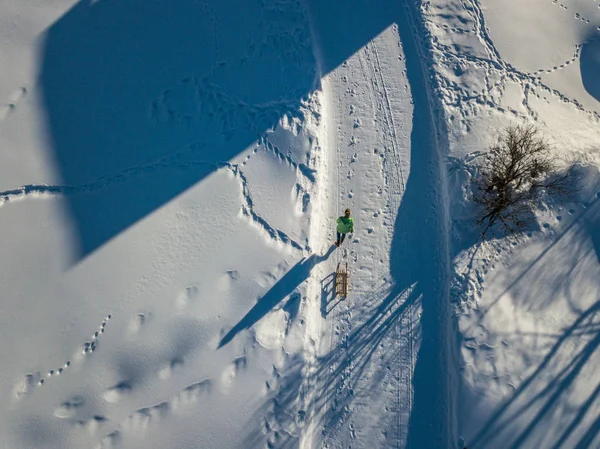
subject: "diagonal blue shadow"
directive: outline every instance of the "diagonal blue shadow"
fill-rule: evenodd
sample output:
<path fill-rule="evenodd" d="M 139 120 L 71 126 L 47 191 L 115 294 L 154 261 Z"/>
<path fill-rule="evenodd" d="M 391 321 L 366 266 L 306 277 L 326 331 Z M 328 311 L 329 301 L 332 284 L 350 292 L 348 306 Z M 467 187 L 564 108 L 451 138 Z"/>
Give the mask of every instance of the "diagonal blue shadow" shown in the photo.
<path fill-rule="evenodd" d="M 600 36 L 589 40 L 582 45 L 580 56 L 580 71 L 583 85 L 587 92 L 598 101 L 600 101 Z"/>
<path fill-rule="evenodd" d="M 285 114 L 296 115 L 301 102 L 319 84 L 306 7 L 300 2 L 221 0 L 85 0 L 79 2 L 47 31 L 40 77 L 54 159 L 63 184 L 85 193 L 69 195 L 67 201 L 76 231 L 75 242 L 80 260 L 138 221 L 214 171 L 219 162 L 230 160 L 242 152 Z M 355 8 L 339 1 L 313 1 L 310 6 L 317 27 L 333 27 L 323 42 L 327 57 L 323 68 L 326 72 L 336 67 L 386 26 L 383 22 L 360 27 L 360 13 L 372 6 L 366 1 L 357 1 Z M 332 11 L 346 12 L 345 22 L 328 17 Z"/>

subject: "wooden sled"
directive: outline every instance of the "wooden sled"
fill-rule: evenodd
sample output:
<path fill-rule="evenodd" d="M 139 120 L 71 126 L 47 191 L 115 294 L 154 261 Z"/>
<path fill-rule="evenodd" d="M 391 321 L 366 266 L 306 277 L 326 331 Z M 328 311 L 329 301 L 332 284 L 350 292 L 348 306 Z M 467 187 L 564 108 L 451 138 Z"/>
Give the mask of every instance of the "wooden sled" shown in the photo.
<path fill-rule="evenodd" d="M 336 270 L 335 283 L 335 290 L 336 296 L 338 295 L 344 299 L 347 297 L 348 291 L 348 272 L 347 263 L 342 267 L 339 262 Z"/>

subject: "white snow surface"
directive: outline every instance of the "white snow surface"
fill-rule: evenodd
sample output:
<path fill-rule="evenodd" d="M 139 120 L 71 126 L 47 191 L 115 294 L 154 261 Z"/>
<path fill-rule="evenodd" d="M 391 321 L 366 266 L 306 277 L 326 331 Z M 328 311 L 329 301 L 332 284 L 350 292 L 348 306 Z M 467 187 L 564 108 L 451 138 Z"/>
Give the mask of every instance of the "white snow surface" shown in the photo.
<path fill-rule="evenodd" d="M 599 271 L 597 214 L 600 123 L 600 71 L 598 45 L 600 37 L 600 5 L 593 1 L 539 0 L 519 3 L 491 0 L 432 1 L 424 10 L 432 40 L 437 89 L 444 107 L 449 138 L 448 189 L 452 224 L 451 249 L 455 274 L 450 291 L 458 320 L 461 381 L 457 399 L 459 441 L 471 448 L 600 448 L 598 416 L 600 411 L 598 372 L 600 357 L 598 349 L 598 277 Z M 575 162 L 582 177 L 580 190 L 567 199 L 543 198 L 534 212 L 535 224 L 521 235 L 510 239 L 497 234 L 482 242 L 472 222 L 473 210 L 468 201 L 469 181 L 479 157 L 507 124 L 534 123 L 553 147 L 554 156 L 561 167 Z"/>
<path fill-rule="evenodd" d="M 0 3 L 0 223 L 3 234 L 0 262 L 0 448 L 204 448 L 591 448 L 600 446 L 599 319 L 600 77 L 600 4 L 595 0 L 531 0 L 524 4 L 501 0 L 345 0 L 175 1 L 109 0 L 10 0 Z M 481 242 L 467 195 L 474 165 L 502 128 L 515 123 L 535 123 L 545 132 L 561 165 L 577 162 L 583 187 L 567 202 L 545 197 L 534 212 L 537 224 L 518 239 L 496 235 Z M 335 220 L 349 206 L 356 224 L 339 249 L 334 246 Z M 345 299 L 335 293 L 335 271 L 348 265 L 349 293 Z"/>

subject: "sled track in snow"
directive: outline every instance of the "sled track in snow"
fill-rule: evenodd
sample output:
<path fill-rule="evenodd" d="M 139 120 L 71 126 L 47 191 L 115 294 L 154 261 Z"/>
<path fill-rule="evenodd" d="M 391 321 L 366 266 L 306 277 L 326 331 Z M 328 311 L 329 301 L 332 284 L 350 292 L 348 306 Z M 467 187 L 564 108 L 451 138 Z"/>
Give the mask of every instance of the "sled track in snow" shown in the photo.
<path fill-rule="evenodd" d="M 385 79 L 382 73 L 382 67 L 377 45 L 377 38 L 365 46 L 363 54 L 360 58 L 362 68 L 370 82 L 371 97 L 374 102 L 374 110 L 378 111 L 378 117 L 383 125 L 384 150 L 386 154 L 383 173 L 389 200 L 389 205 L 387 213 L 391 216 L 395 216 L 400 208 L 400 203 L 405 191 L 405 180 L 401 164 L 400 144 L 398 138 L 388 91 Z M 400 412 L 409 412 L 412 408 L 413 341 L 412 304 L 408 301 L 406 310 L 399 317 L 395 324 L 395 331 L 397 338 L 399 352 L 396 361 L 396 445 L 399 449 L 407 441 L 408 430 L 404 424 L 409 419 Z M 407 253 L 406 246 L 403 253 Z M 404 302 L 408 297 L 404 296 Z"/>

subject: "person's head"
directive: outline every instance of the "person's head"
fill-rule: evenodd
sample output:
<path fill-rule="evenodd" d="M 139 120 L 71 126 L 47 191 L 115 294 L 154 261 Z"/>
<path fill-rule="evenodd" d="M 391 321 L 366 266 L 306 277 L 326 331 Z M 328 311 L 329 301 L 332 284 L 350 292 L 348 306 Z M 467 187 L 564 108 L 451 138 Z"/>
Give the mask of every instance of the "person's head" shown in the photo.
<path fill-rule="evenodd" d="M 348 218 L 350 217 L 351 212 L 349 208 L 348 207 L 345 211 L 345 217 Z"/>

